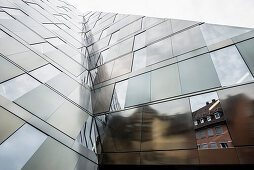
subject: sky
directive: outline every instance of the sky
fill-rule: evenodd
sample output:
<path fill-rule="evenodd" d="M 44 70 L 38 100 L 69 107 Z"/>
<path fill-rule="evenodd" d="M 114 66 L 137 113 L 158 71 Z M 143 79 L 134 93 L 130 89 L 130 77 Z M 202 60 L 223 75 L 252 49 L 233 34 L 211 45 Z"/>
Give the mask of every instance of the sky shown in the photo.
<path fill-rule="evenodd" d="M 152 17 L 167 18 L 181 19 L 197 21 L 204 21 L 202 22 L 225 25 L 254 28 L 254 0 L 65 0 L 68 2 L 78 8 L 81 12 L 90 11 L 94 11 L 109 12 L 127 14 L 143 15 Z"/>

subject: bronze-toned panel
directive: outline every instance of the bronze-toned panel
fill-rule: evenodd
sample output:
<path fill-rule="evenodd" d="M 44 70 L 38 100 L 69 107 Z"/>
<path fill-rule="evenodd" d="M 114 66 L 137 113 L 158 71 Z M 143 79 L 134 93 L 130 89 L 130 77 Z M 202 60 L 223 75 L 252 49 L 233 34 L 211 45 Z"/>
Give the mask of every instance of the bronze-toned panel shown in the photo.
<path fill-rule="evenodd" d="M 133 57 L 133 53 L 131 53 L 127 55 L 116 60 L 115 61 L 114 66 L 112 72 L 111 78 L 113 78 L 127 73 L 131 72 L 132 62 Z"/>
<path fill-rule="evenodd" d="M 239 147 L 241 148 L 236 148 L 237 153 L 239 160 L 241 164 L 254 164 L 254 147 Z"/>
<path fill-rule="evenodd" d="M 177 100 L 156 104 L 147 106 L 144 107 L 142 129 L 142 138 L 141 149 L 142 151 L 147 150 L 160 150 L 179 149 L 196 148 L 196 143 L 193 124 L 192 117 L 189 104 L 189 100 L 187 98 L 183 99 Z"/>
<path fill-rule="evenodd" d="M 104 130 L 104 135 L 102 143 L 104 151 L 105 152 L 117 152 L 136 151 L 140 151 L 141 132 L 141 128 L 142 108 L 138 108 L 134 109 L 118 112 L 113 113 L 106 116 L 106 124 L 107 124 Z"/>
<path fill-rule="evenodd" d="M 110 153 L 99 155 L 99 159 L 101 160 L 102 164 L 111 164 L 128 165 L 140 165 L 140 153 L 138 152 L 134 152 L 132 153 Z"/>
<path fill-rule="evenodd" d="M 178 164 L 176 165 L 183 164 L 198 164 L 199 162 L 198 158 L 198 154 L 197 150 L 177 150 L 173 151 L 163 151 L 145 152 L 141 152 L 141 165 L 169 165 Z"/>
<path fill-rule="evenodd" d="M 239 164 L 239 161 L 237 157 L 236 149 L 234 148 L 228 148 L 224 149 L 210 149 L 198 150 L 200 162 L 200 164 Z"/>
<path fill-rule="evenodd" d="M 227 122 L 234 146 L 249 145 L 253 145 L 254 143 L 254 88 L 254 84 L 249 84 L 247 85 L 246 85 L 219 91 L 218 93 Z"/>
<path fill-rule="evenodd" d="M 110 79 L 112 71 L 114 65 L 114 61 L 107 63 L 99 67 L 98 70 L 97 74 L 94 81 L 94 84 L 97 84 L 105 81 Z"/>

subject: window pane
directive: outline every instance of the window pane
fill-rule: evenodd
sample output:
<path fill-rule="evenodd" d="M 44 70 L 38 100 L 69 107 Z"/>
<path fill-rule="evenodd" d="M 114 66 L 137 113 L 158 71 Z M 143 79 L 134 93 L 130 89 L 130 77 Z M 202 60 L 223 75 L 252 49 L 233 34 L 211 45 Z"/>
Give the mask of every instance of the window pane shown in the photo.
<path fill-rule="evenodd" d="M 149 65 L 162 61 L 173 57 L 171 43 L 171 38 L 167 38 L 167 39 L 160 41 L 151 45 L 146 48 L 147 50 L 147 58 L 146 65 Z"/>
<path fill-rule="evenodd" d="M 201 139 L 207 137 L 205 135 L 205 131 L 203 130 L 201 130 L 200 133 L 200 137 Z"/>
<path fill-rule="evenodd" d="M 126 98 L 125 107 L 126 107 L 143 103 L 151 101 L 150 100 L 150 81 L 151 73 L 149 72 L 129 79 L 128 81 L 128 85 Z"/>
<path fill-rule="evenodd" d="M 23 71 L 6 60 L 0 56 L 0 83 L 9 79 L 23 73 Z M 1 49 L 0 51 L 2 52 Z"/>
<path fill-rule="evenodd" d="M 238 27 L 226 26 L 222 25 L 208 24 L 202 24 L 200 27 L 207 45 L 209 45 L 208 46 L 222 41 L 239 35 L 248 32 L 252 30 L 250 29 Z"/>
<path fill-rule="evenodd" d="M 43 83 L 45 83 L 57 75 L 61 73 L 61 71 L 60 71 L 50 64 L 47 65 L 42 67 L 35 70 L 29 73 L 33 76 L 39 80 Z"/>
<path fill-rule="evenodd" d="M 210 148 L 216 148 L 214 149 L 218 148 L 217 144 L 215 142 L 211 142 L 210 144 Z"/>
<path fill-rule="evenodd" d="M 177 64 L 173 64 L 173 65 L 168 66 L 151 72 L 151 101 L 174 96 L 182 94 L 181 93 L 181 88 L 180 84 L 178 68 Z"/>
<path fill-rule="evenodd" d="M 236 44 L 237 47 L 245 61 L 252 73 L 254 76 L 254 50 L 253 46 L 254 42 L 254 39 L 249 39 L 251 40 L 244 41 L 240 43 Z"/>
<path fill-rule="evenodd" d="M 183 94 L 198 91 L 221 86 L 215 69 L 209 54 L 205 54 L 200 56 L 199 56 L 179 63 L 180 81 L 181 79 L 182 92 Z"/>
<path fill-rule="evenodd" d="M 211 53 L 211 57 L 213 62 L 220 81 L 222 85 L 223 86 L 227 86 L 246 82 L 251 81 L 254 79 L 253 78 L 247 67 L 244 62 L 235 46 L 230 46 L 216 51 Z"/>
<path fill-rule="evenodd" d="M 43 143 L 46 140 L 47 136 L 38 130 L 27 124 L 25 124 L 2 144 L 0 146 L 0 169 L 12 170 L 21 169 L 37 150 Z"/>
<path fill-rule="evenodd" d="M 0 95 L 1 95 L 12 101 L 13 101 L 40 85 L 42 84 L 40 83 L 28 75 L 26 74 L 24 74 L 15 78 L 5 82 L 1 84 L 0 85 Z"/>
<path fill-rule="evenodd" d="M 134 53 L 134 57 L 133 62 L 132 71 L 135 71 L 140 69 L 146 67 L 146 62 L 147 58 L 145 57 L 147 57 L 146 52 L 146 48 L 144 48 L 135 52 Z"/>
<path fill-rule="evenodd" d="M 197 27 L 192 28 L 178 34 L 174 34 L 176 35 L 172 36 L 173 52 L 175 56 L 177 56 L 184 53 L 200 48 L 206 46 L 201 32 L 199 26 L 195 26 Z"/>
<path fill-rule="evenodd" d="M 221 126 L 217 126 L 219 127 L 215 127 L 216 136 L 217 135 L 223 134 L 223 130 Z"/>
<path fill-rule="evenodd" d="M 27 93 L 19 98 L 15 100 L 15 104 L 16 103 L 23 107 L 37 116 L 42 119 L 45 120 L 64 102 L 64 99 L 59 95 L 51 90 L 45 86 L 44 85 L 40 85 L 40 86 Z"/>
<path fill-rule="evenodd" d="M 208 149 L 208 145 L 205 143 L 202 144 L 202 149 Z"/>
<path fill-rule="evenodd" d="M 113 96 L 112 99 L 110 109 L 110 111 L 115 111 L 124 109 L 126 96 L 127 88 L 128 84 L 128 80 L 123 81 L 118 83 L 116 83 Z"/>
<path fill-rule="evenodd" d="M 213 136 L 213 129 L 212 128 L 208 128 L 207 130 L 208 134 L 208 136 Z"/>

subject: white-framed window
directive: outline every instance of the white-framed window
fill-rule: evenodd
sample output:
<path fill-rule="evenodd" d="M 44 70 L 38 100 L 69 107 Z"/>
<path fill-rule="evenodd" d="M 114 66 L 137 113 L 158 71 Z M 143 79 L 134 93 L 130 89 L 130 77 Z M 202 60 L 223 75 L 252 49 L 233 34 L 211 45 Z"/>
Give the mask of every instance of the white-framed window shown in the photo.
<path fill-rule="evenodd" d="M 200 120 L 200 123 L 204 123 L 204 119 L 202 117 Z"/>
<path fill-rule="evenodd" d="M 195 126 L 199 125 L 198 124 L 197 120 L 195 120 L 194 123 Z"/>
<path fill-rule="evenodd" d="M 206 143 L 202 143 L 202 149 L 208 149 L 208 144 Z"/>
<path fill-rule="evenodd" d="M 223 130 L 221 126 L 219 126 L 215 127 L 215 129 L 216 135 L 220 135 L 223 134 Z"/>
<path fill-rule="evenodd" d="M 200 150 L 200 144 L 197 144 L 197 149 Z"/>
<path fill-rule="evenodd" d="M 209 137 L 214 135 L 213 130 L 212 128 L 208 128 L 207 130 L 208 136 Z"/>
<path fill-rule="evenodd" d="M 211 121 L 211 116 L 209 116 L 211 115 L 207 116 L 207 121 Z"/>
<path fill-rule="evenodd" d="M 221 113 L 217 112 L 213 115 L 215 115 L 215 119 L 219 119 L 221 115 L 219 114 Z"/>
<path fill-rule="evenodd" d="M 217 145 L 216 142 L 210 142 L 210 148 L 214 148 L 215 149 L 219 147 Z"/>
<path fill-rule="evenodd" d="M 220 144 L 220 148 L 228 148 L 228 146 L 227 142 L 219 142 Z"/>

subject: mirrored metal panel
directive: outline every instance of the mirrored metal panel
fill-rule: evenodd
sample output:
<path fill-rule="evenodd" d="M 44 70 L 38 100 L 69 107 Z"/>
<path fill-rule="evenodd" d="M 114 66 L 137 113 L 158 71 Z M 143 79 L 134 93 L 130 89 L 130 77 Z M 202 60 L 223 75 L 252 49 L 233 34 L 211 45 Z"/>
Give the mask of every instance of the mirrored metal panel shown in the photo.
<path fill-rule="evenodd" d="M 127 94 L 126 95 L 125 107 L 136 105 L 148 102 L 150 101 L 150 95 L 151 89 L 150 91 L 151 85 L 151 81 L 150 83 L 151 76 L 151 72 L 150 72 L 143 74 L 129 79 L 128 82 Z"/>
<path fill-rule="evenodd" d="M 0 144 L 4 141 L 11 135 L 19 128 L 24 124 L 24 121 L 20 119 L 8 111 L 1 107 L 0 108 L 0 118 L 1 116 L 0 123 Z"/>
<path fill-rule="evenodd" d="M 147 57 L 147 52 L 146 48 L 144 48 L 139 50 L 135 52 L 134 51 L 134 56 L 133 60 L 132 71 L 135 71 L 143 68 L 146 67 Z"/>
<path fill-rule="evenodd" d="M 123 110 L 125 105 L 126 95 L 128 84 L 128 80 L 124 80 L 126 81 L 119 82 L 115 84 L 115 88 L 113 94 L 112 101 L 111 99 L 110 111 L 112 111 Z"/>
<path fill-rule="evenodd" d="M 99 159 L 103 160 L 102 161 L 102 164 L 107 165 L 107 164 L 111 165 L 115 164 L 122 165 L 140 165 L 140 153 L 136 152 L 132 152 L 130 153 L 107 153 L 99 155 Z"/>
<path fill-rule="evenodd" d="M 113 69 L 112 71 L 111 78 L 114 78 L 121 75 L 131 72 L 132 64 L 133 57 L 133 53 L 131 53 L 127 55 L 115 60 Z"/>
<path fill-rule="evenodd" d="M 146 45 L 145 42 L 145 37 L 146 35 L 144 31 L 143 33 L 141 33 L 135 36 L 134 43 L 133 51 L 135 51 L 139 49 L 144 47 Z"/>
<path fill-rule="evenodd" d="M 33 76 L 39 80 L 43 83 L 45 83 L 54 77 L 61 73 L 62 72 L 50 64 L 48 64 L 48 65 L 41 67 L 29 73 Z"/>
<path fill-rule="evenodd" d="M 192 26 L 198 23 L 198 22 L 193 21 L 181 20 L 175 19 L 171 19 L 171 21 L 173 33 L 177 32 Z"/>
<path fill-rule="evenodd" d="M 144 111 L 142 120 L 142 138 L 141 149 L 142 151 L 151 150 L 160 150 L 181 149 L 185 149 L 196 148 L 196 142 L 194 132 L 194 128 L 192 120 L 191 112 L 190 111 L 189 101 L 186 97 L 185 99 L 176 100 L 157 104 L 146 106 L 144 107 Z"/>
<path fill-rule="evenodd" d="M 210 56 L 209 54 L 205 54 L 194 58 L 180 62 L 179 65 L 179 70 L 181 83 L 182 91 L 183 94 L 192 92 L 199 91 L 211 88 L 219 87 L 220 83 L 215 69 Z"/>

